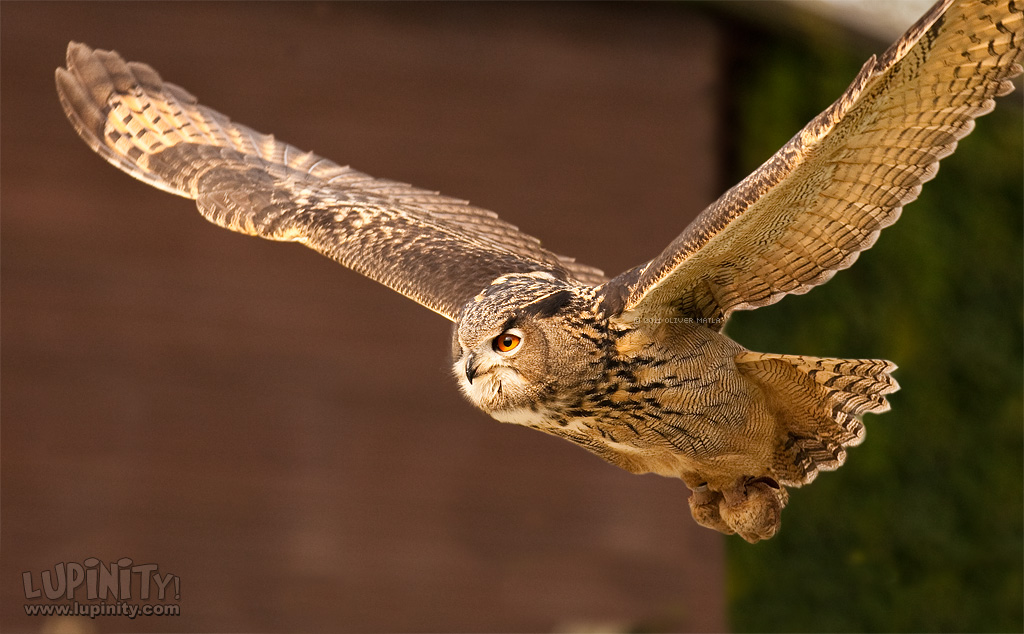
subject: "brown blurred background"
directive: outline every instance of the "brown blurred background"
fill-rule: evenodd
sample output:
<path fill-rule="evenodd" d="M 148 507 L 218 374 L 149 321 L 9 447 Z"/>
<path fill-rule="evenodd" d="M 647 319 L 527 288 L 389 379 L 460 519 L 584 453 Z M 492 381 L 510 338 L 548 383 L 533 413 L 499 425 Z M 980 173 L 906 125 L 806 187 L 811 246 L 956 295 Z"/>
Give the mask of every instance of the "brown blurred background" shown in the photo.
<path fill-rule="evenodd" d="M 56 99 L 52 76 L 72 39 L 144 62 L 234 119 L 360 170 L 469 199 L 542 238 L 548 247 L 616 273 L 653 256 L 722 190 L 723 30 L 727 23 L 701 5 L 205 3 L 4 3 L 2 10 L 2 514 L 0 592 L 3 631 L 36 631 L 48 623 L 24 614 L 22 576 L 91 557 L 156 564 L 181 578 L 181 617 L 98 618 L 85 626 L 100 631 L 544 631 L 595 628 L 714 631 L 725 629 L 722 538 L 691 522 L 682 483 L 618 470 L 563 441 L 491 420 L 462 400 L 448 374 L 449 324 L 427 310 L 301 247 L 237 236 L 206 223 L 187 200 L 167 196 L 109 167 L 75 136 Z"/>

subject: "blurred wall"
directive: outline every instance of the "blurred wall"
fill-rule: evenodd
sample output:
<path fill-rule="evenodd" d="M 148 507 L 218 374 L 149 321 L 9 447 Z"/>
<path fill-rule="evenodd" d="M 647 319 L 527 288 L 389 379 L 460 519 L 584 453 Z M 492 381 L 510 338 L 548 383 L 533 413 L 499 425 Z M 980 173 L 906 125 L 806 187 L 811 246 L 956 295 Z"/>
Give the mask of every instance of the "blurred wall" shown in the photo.
<path fill-rule="evenodd" d="M 191 203 L 140 184 L 107 165 L 76 138 L 57 101 L 52 77 L 71 39 L 140 59 L 234 119 L 364 171 L 467 198 L 542 238 L 547 246 L 616 273 L 655 255 L 718 191 L 719 25 L 689 5 L 138 3 L 3 3 L 2 10 L 2 480 L 0 554 L 0 630 L 37 631 L 45 622 L 25 615 L 22 575 L 89 558 L 154 563 L 181 579 L 179 617 L 101 617 L 86 625 L 99 631 L 544 631 L 599 626 L 683 631 L 724 629 L 722 538 L 691 522 L 682 483 L 619 471 L 565 442 L 491 420 L 462 401 L 448 372 L 449 324 L 427 310 L 299 246 L 269 243 L 225 232 L 203 221 Z"/>

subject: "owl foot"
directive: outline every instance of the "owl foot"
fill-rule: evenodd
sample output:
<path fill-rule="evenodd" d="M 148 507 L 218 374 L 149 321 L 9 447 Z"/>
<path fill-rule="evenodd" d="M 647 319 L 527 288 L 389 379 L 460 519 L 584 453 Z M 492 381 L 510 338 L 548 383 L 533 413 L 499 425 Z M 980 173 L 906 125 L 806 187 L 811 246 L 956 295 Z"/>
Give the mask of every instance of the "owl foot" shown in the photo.
<path fill-rule="evenodd" d="M 720 512 L 720 505 L 724 499 L 721 492 L 709 489 L 705 483 L 697 489 L 693 490 L 689 499 L 692 516 L 697 523 L 705 527 L 726 534 L 734 534 L 735 532 L 722 518 Z"/>
<path fill-rule="evenodd" d="M 742 538 L 751 543 L 774 536 L 781 524 L 781 511 L 788 499 L 788 493 L 774 479 L 766 477 L 755 478 L 747 476 L 739 479 L 732 486 L 720 491 L 711 490 L 705 486 L 693 491 L 689 501 L 692 514 L 697 523 L 725 534 L 739 534 Z"/>

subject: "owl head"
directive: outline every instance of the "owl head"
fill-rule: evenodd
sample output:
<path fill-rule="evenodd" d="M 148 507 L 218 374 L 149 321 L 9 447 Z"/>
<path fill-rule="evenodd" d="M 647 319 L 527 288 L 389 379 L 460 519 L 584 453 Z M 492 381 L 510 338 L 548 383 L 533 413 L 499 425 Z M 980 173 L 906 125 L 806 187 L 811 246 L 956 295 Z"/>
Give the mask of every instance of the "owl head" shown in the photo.
<path fill-rule="evenodd" d="M 573 393 L 595 377 L 601 347 L 592 332 L 584 332 L 591 302 L 586 297 L 588 289 L 558 279 L 548 273 L 530 273 L 504 276 L 497 279 L 464 308 L 455 326 L 452 346 L 453 371 L 462 391 L 472 403 L 500 421 L 529 424 L 557 394 L 562 397 Z"/>

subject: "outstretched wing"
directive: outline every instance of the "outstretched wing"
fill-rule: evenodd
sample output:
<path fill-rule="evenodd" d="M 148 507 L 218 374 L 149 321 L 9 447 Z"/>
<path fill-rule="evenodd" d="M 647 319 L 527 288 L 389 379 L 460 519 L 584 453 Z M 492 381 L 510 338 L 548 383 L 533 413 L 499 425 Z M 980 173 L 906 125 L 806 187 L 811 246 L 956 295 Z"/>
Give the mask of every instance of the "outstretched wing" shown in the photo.
<path fill-rule="evenodd" d="M 56 86 L 65 112 L 82 138 L 107 161 L 135 177 L 167 192 L 195 199 L 202 214 L 213 223 L 238 232 L 274 240 L 300 242 L 454 320 L 463 305 L 495 278 L 507 273 L 541 271 L 593 285 L 605 282 L 602 272 L 541 248 L 540 242 L 488 211 L 462 201 L 393 181 L 377 179 L 273 139 L 200 104 L 184 89 L 163 81 L 153 69 L 143 63 L 126 63 L 116 52 L 95 50 L 79 43 L 69 43 L 66 68 L 56 69 Z"/>
<path fill-rule="evenodd" d="M 918 197 L 922 184 L 936 175 L 939 160 L 955 151 L 957 141 L 972 131 L 975 118 L 993 110 L 995 97 L 1012 92 L 1011 78 L 1021 73 L 1024 20 L 1017 0 L 947 0 L 939 2 L 879 59 L 870 58 L 843 96 L 806 126 L 762 166 L 706 209 L 658 257 L 611 280 L 604 289 L 606 311 L 630 319 L 653 315 L 683 314 L 719 329 L 731 311 L 769 305 L 788 293 L 803 293 L 829 279 L 838 270 L 848 267 L 875 242 L 880 230 L 898 220 L 902 206 Z"/>

